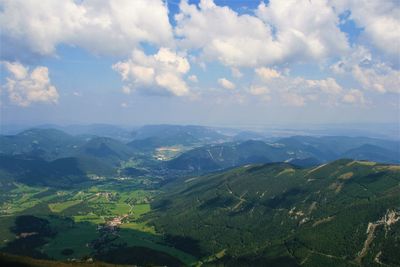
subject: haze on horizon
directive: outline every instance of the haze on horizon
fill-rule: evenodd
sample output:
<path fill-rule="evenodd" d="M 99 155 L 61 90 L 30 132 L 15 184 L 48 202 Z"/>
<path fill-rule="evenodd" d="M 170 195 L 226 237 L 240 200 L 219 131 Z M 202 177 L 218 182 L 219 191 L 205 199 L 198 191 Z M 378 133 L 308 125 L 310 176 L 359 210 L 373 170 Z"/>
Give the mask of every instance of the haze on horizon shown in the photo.
<path fill-rule="evenodd" d="M 373 124 L 384 123 L 399 125 L 400 117 L 400 25 L 398 1 L 301 0 L 297 1 L 163 1 L 159 0 L 117 1 L 44 1 L 0 0 L 0 23 L 1 27 L 0 72 L 0 124 L 75 124 L 104 123 L 128 125 L 158 124 L 243 125 Z"/>

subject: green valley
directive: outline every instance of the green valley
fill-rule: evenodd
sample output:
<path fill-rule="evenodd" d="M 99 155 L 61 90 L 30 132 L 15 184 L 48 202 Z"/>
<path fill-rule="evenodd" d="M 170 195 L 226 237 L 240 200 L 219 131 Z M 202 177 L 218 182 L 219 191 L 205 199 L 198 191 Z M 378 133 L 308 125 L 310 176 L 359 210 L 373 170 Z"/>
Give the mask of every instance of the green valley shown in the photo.
<path fill-rule="evenodd" d="M 97 264 L 111 264 L 148 266 L 400 266 L 398 255 L 400 244 L 400 168 L 398 164 L 398 142 L 374 138 L 297 136 L 284 138 L 259 140 L 260 135 L 247 133 L 239 138 L 255 136 L 258 140 L 240 140 L 210 128 L 163 126 L 137 128 L 135 133 L 121 132 L 121 140 L 93 135 L 71 135 L 53 129 L 31 129 L 15 135 L 0 137 L 0 253 L 0 260 L 29 261 L 33 266 L 38 258 L 45 266 L 56 261 L 74 265 Z M 346 155 L 354 159 L 337 159 Z M 375 162 L 375 158 L 382 159 L 383 163 Z M 111 127 L 110 132 L 119 130 Z"/>

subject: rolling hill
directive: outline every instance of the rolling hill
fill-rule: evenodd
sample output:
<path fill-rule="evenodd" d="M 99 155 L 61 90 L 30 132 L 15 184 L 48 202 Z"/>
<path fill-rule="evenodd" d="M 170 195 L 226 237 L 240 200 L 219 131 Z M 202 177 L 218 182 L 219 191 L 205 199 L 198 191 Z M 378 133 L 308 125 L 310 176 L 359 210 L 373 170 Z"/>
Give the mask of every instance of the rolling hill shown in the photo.
<path fill-rule="evenodd" d="M 179 248 L 195 255 L 203 256 L 204 266 L 348 266 L 374 266 L 380 263 L 389 266 L 398 266 L 400 262 L 398 254 L 400 244 L 400 167 L 396 165 L 387 165 L 363 161 L 340 160 L 311 168 L 301 168 L 285 163 L 273 163 L 261 165 L 250 165 L 215 174 L 176 181 L 166 187 L 165 192 L 153 204 L 153 211 L 148 217 L 157 230 L 165 234 Z"/>
<path fill-rule="evenodd" d="M 226 136 L 222 135 L 212 128 L 200 126 L 195 126 L 187 125 L 189 126 L 171 125 L 147 125 L 136 130 L 136 133 L 133 141 L 127 144 L 136 149 L 147 151 L 153 150 L 158 147 L 177 145 L 183 145 L 187 146 L 217 142 L 226 139 Z"/>
<path fill-rule="evenodd" d="M 96 162 L 95 163 L 89 162 L 85 162 L 84 160 L 76 158 L 63 158 L 48 162 L 42 159 L 36 158 L 34 159 L 20 158 L 13 156 L 0 155 L 0 182 L 4 183 L 11 182 L 18 182 L 33 185 L 64 187 L 70 186 L 88 180 L 87 176 L 88 172 L 87 168 L 90 166 L 96 166 L 98 173 L 102 172 L 102 166 Z"/>
<path fill-rule="evenodd" d="M 0 154 L 15 155 L 22 155 L 32 157 L 38 157 L 47 160 L 53 160 L 58 158 L 67 157 L 77 153 L 79 147 L 85 143 L 85 138 L 78 137 L 67 134 L 62 131 L 54 129 L 47 129 L 33 128 L 14 135 L 4 135 L 0 136 Z"/>
<path fill-rule="evenodd" d="M 134 155 L 135 151 L 131 148 L 123 143 L 114 139 L 106 137 L 94 137 L 89 140 L 84 144 L 80 147 L 76 154 L 76 155 L 80 156 L 91 157 L 110 163 L 117 165 L 120 161 L 129 159 L 130 157 Z"/>
<path fill-rule="evenodd" d="M 280 139 L 275 142 L 268 143 L 260 140 L 251 140 L 240 142 L 236 142 L 208 145 L 188 151 L 173 159 L 167 163 L 168 168 L 180 170 L 187 170 L 201 172 L 206 172 L 219 170 L 251 163 L 284 162 L 291 162 L 300 166 L 312 166 L 342 158 L 351 158 L 359 160 L 368 160 L 386 163 L 400 163 L 400 142 L 360 137 L 319 137 L 295 136 L 293 137 Z"/>

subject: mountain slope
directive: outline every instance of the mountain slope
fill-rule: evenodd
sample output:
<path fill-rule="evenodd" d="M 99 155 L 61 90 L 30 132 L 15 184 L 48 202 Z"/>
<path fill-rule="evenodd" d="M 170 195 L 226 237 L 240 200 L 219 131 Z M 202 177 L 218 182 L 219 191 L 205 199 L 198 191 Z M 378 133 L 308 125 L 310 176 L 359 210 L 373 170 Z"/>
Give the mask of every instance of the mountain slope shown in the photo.
<path fill-rule="evenodd" d="M 4 136 L 0 136 L 0 154 L 17 155 L 23 155 L 31 157 L 39 157 L 48 160 L 53 160 L 58 158 L 70 156 L 77 152 L 77 148 L 87 141 L 82 138 L 69 135 L 62 131 L 54 129 L 39 129 L 37 128 L 24 131 L 16 135 Z"/>
<path fill-rule="evenodd" d="M 361 262 L 367 265 L 372 265 L 376 257 L 385 264 L 392 265 L 400 264 L 400 259 L 394 251 L 400 246 L 400 167 L 396 165 L 384 165 L 371 162 L 363 162 L 348 160 L 340 160 L 313 168 L 303 169 L 289 164 L 281 163 L 242 167 L 218 174 L 192 178 L 185 181 L 177 181 L 169 186 L 165 194 L 152 205 L 155 210 L 149 217 L 156 229 L 170 236 L 172 241 L 183 249 L 193 247 L 191 253 L 199 253 L 204 256 L 203 261 L 238 266 L 320 266 L 327 264 L 338 266 L 355 266 Z M 366 233 L 372 223 L 375 227 L 372 235 Z M 208 259 L 205 255 L 215 255 Z"/>
<path fill-rule="evenodd" d="M 274 161 L 282 161 L 290 157 L 284 149 L 277 148 L 260 141 L 251 140 L 239 143 L 226 143 L 214 145 L 209 145 L 191 150 L 166 163 L 169 168 L 181 170 L 204 171 L 211 171 L 228 168 L 250 163 L 262 163 Z"/>
<path fill-rule="evenodd" d="M 89 140 L 79 148 L 77 155 L 81 156 L 92 157 L 100 160 L 109 162 L 115 164 L 119 163 L 122 160 L 126 160 L 134 154 L 134 150 L 123 143 L 119 141 L 106 137 L 94 137 Z"/>
<path fill-rule="evenodd" d="M 400 142 L 360 137 L 321 137 L 293 136 L 295 137 L 284 138 L 272 143 L 268 143 L 261 141 L 252 140 L 241 142 L 236 142 L 202 146 L 186 152 L 168 162 L 167 166 L 172 169 L 206 172 L 219 170 L 251 163 L 286 162 L 291 162 L 300 166 L 313 166 L 341 158 L 349 158 L 382 162 L 387 163 L 400 163 Z"/>
<path fill-rule="evenodd" d="M 377 147 L 391 151 L 393 157 L 388 158 L 389 162 L 399 162 L 400 154 L 400 142 L 373 138 L 363 137 L 332 136 L 313 137 L 308 136 L 292 136 L 294 137 L 283 138 L 275 142 L 295 150 L 308 151 L 312 153 L 316 153 L 315 156 L 322 161 L 329 161 L 346 157 L 346 152 L 366 146 L 363 150 L 367 150 L 369 145 L 370 148 Z M 370 158 L 361 158 L 365 160 L 378 161 L 381 159 L 372 157 Z"/>
<path fill-rule="evenodd" d="M 70 186 L 77 183 L 88 180 L 86 167 L 90 165 L 95 165 L 100 173 L 102 166 L 97 163 L 89 163 L 84 160 L 76 158 L 64 158 L 55 160 L 50 162 L 37 158 L 34 159 L 20 158 L 13 156 L 0 155 L 0 182 L 19 182 L 31 185 L 54 186 Z"/>
<path fill-rule="evenodd" d="M 361 160 L 364 159 L 374 159 L 374 161 L 383 162 L 400 162 L 400 157 L 399 153 L 394 150 L 390 150 L 385 148 L 374 145 L 369 144 L 365 144 L 361 146 L 353 149 L 348 150 L 344 153 L 343 154 L 344 157 L 349 158 Z"/>
<path fill-rule="evenodd" d="M 187 125 L 189 126 L 171 125 L 147 125 L 136 130 L 135 140 L 127 144 L 134 148 L 146 151 L 153 150 L 158 147 L 164 146 L 181 145 L 189 145 L 211 143 L 227 138 L 213 129 L 208 127 Z"/>

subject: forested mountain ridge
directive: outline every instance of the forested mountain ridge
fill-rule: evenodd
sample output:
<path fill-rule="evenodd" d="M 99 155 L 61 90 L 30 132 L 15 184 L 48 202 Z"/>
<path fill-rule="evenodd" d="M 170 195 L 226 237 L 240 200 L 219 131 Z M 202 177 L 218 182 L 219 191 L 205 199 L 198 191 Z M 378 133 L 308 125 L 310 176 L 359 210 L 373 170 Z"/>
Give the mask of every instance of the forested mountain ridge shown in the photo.
<path fill-rule="evenodd" d="M 361 263 L 366 266 L 378 266 L 378 261 L 389 266 L 398 266 L 400 262 L 397 252 L 400 246 L 400 167 L 396 165 L 386 165 L 373 162 L 346 160 L 340 160 L 311 168 L 301 168 L 285 163 L 275 163 L 255 166 L 250 165 L 220 173 L 173 182 L 153 204 L 154 211 L 148 216 L 159 231 L 174 237 L 178 246 L 187 247 L 193 253 L 199 252 L 203 255 L 214 255 L 208 259 L 211 265 L 225 264 L 229 266 L 320 266 L 357 266 Z"/>

